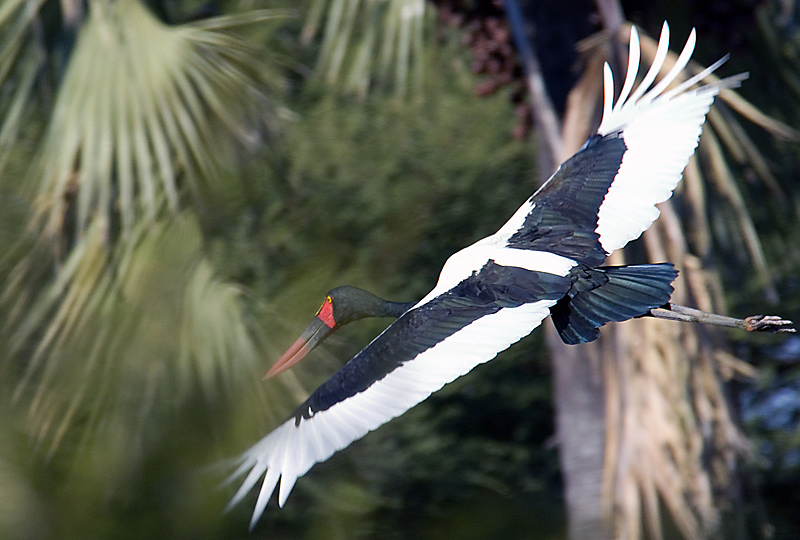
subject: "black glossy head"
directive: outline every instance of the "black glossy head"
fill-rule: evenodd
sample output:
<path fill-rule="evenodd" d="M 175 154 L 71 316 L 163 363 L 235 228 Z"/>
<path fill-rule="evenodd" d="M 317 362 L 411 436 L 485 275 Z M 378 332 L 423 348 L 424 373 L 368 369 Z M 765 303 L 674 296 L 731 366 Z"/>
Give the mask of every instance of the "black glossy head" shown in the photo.
<path fill-rule="evenodd" d="M 367 291 L 351 286 L 340 286 L 329 291 L 326 296 L 326 302 L 330 301 L 333 313 L 333 319 L 338 327 L 363 318 L 374 317 L 398 317 L 414 305 L 414 302 L 406 303 L 396 303 L 382 299 Z"/>
<path fill-rule="evenodd" d="M 268 372 L 265 378 L 271 377 L 287 369 L 297 363 L 338 328 L 356 320 L 369 317 L 398 317 L 414 305 L 414 302 L 406 303 L 398 303 L 386 301 L 364 290 L 350 286 L 340 286 L 329 291 L 323 304 L 310 324 L 302 334 L 282 356 Z"/>

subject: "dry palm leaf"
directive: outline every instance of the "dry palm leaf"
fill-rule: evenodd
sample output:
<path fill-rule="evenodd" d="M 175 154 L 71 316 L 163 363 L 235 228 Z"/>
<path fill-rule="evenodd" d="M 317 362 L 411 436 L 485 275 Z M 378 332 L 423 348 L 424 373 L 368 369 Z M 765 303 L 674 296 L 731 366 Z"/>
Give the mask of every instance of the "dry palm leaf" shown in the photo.
<path fill-rule="evenodd" d="M 670 520 L 684 538 L 700 538 L 721 530 L 724 506 L 736 501 L 738 460 L 747 452 L 747 443 L 733 419 L 727 400 L 722 375 L 752 376 L 754 371 L 731 355 L 721 333 L 694 325 L 639 319 L 605 329 L 599 341 L 582 347 L 578 355 L 584 357 L 582 370 L 602 369 L 602 383 L 597 384 L 605 393 L 605 444 L 602 491 L 595 500 L 603 501 L 607 530 L 594 530 L 595 535 L 633 540 L 641 538 L 645 526 L 651 538 L 661 538 L 664 520 L 661 512 L 666 509 Z M 742 253 L 757 271 L 767 300 L 776 296 L 762 248 L 748 213 L 746 199 L 735 183 L 726 155 L 760 173 L 769 171 L 754 142 L 744 135 L 740 125 L 725 110 L 712 113 L 695 159 L 687 167 L 681 195 L 662 205 L 660 218 L 643 237 L 643 246 L 649 261 L 673 260 L 681 272 L 673 299 L 678 303 L 713 312 L 725 311 L 720 280 L 715 271 L 706 269 L 701 261 L 710 260 L 714 242 L 710 233 L 709 192 L 720 194 L 735 213 L 736 236 L 742 238 Z M 571 154 L 593 130 L 592 119 L 597 117 L 596 106 L 601 100 L 597 71 L 608 56 L 609 47 L 596 39 L 587 42 L 584 74 L 569 96 L 562 137 L 564 153 Z M 798 132 L 760 112 L 733 92 L 725 91 L 722 101 L 777 136 L 796 139 Z M 656 40 L 641 36 L 642 61 L 649 66 L 655 54 Z M 549 337 L 556 364 L 571 356 L 554 336 Z M 577 538 L 592 532 L 582 527 L 592 523 L 590 510 L 585 523 L 571 524 L 571 535 Z M 630 32 L 629 25 L 612 38 L 614 43 L 627 44 Z M 769 173 L 764 180 L 772 194 L 781 192 Z M 688 219 L 682 222 L 673 207 L 680 202 Z M 614 253 L 611 264 L 625 264 L 625 253 Z M 671 53 L 664 65 L 666 71 L 673 65 L 676 57 Z M 694 74 L 703 70 L 700 66 L 692 65 Z"/>
<path fill-rule="evenodd" d="M 731 415 L 719 362 L 724 358 L 726 374 L 752 375 L 752 370 L 731 356 L 722 335 L 704 328 L 658 321 L 640 320 L 616 327 L 602 338 L 613 343 L 604 355 L 606 395 L 607 440 L 605 474 L 606 514 L 611 518 L 616 537 L 638 539 L 644 522 L 651 537 L 660 539 L 662 532 L 661 504 L 684 538 L 701 538 L 720 530 L 724 505 L 736 499 L 738 461 L 747 451 L 746 442 Z M 751 140 L 740 137 L 743 131 L 730 115 L 714 113 L 705 128 L 696 160 L 688 167 L 680 202 L 689 209 L 694 223 L 681 221 L 672 209 L 676 202 L 662 205 L 662 217 L 643 237 L 649 260 L 678 260 L 681 273 L 673 300 L 707 311 L 724 311 L 722 292 L 716 272 L 703 268 L 702 260 L 708 260 L 714 243 L 707 235 L 709 219 L 706 192 L 711 191 L 722 194 L 737 217 L 734 221 L 743 240 L 745 251 L 760 278 L 767 299 L 776 297 L 767 264 L 744 199 L 732 176 L 723 145 L 738 163 L 749 163 L 756 171 L 765 169 L 764 159 L 752 159 L 758 154 Z M 731 92 L 724 92 L 723 101 L 732 103 L 766 128 L 788 136 L 797 136 L 790 128 L 753 111 L 751 106 Z M 655 52 L 655 40 L 642 37 L 642 57 L 649 64 Z M 697 162 L 711 166 L 706 178 Z M 621 42 L 627 41 L 627 28 L 617 36 Z M 667 70 L 674 60 L 671 56 L 665 65 Z M 773 179 L 768 175 L 765 180 L 769 186 Z M 696 74 L 703 68 L 692 66 Z"/>

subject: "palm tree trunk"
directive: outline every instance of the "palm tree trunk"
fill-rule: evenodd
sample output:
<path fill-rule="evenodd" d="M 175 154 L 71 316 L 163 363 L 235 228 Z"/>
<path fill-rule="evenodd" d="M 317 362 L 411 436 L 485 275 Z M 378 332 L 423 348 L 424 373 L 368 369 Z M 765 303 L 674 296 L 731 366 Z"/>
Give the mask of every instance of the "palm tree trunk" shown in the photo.
<path fill-rule="evenodd" d="M 700 538 L 719 530 L 721 505 L 728 496 L 742 439 L 731 418 L 715 359 L 726 354 L 716 339 L 704 339 L 705 331 L 662 321 L 636 320 L 617 327 L 607 327 L 598 341 L 578 347 L 565 346 L 552 329 L 547 336 L 553 362 L 553 389 L 560 462 L 564 484 L 569 536 L 570 540 L 625 538 L 633 540 L 643 537 L 643 524 L 654 539 L 662 537 L 661 507 L 668 509 L 670 520 L 684 538 Z M 562 116 L 553 109 L 557 97 L 545 95 L 548 84 L 544 55 L 554 55 L 552 48 L 537 52 L 533 32 L 552 32 L 553 20 L 537 21 L 519 9 L 518 0 L 505 0 L 506 10 L 526 74 L 539 136 L 539 155 L 542 180 L 552 172 L 552 167 L 574 153 L 590 134 L 591 127 L 599 121 L 598 96 L 602 95 L 602 60 L 611 56 L 615 65 L 624 65 L 625 50 L 621 43 L 623 16 L 618 0 L 596 0 L 603 26 L 612 39 L 585 56 L 582 77 L 570 89 Z M 678 218 L 667 204 L 660 222 L 644 235 L 644 246 L 650 258 L 676 261 L 683 275 L 675 299 L 685 298 L 702 309 L 713 310 L 718 296 L 713 275 L 700 267 L 698 258 L 689 254 Z M 625 264 L 621 251 L 610 258 L 610 264 Z M 712 433 L 701 432 L 700 426 L 713 426 Z M 710 467 L 703 457 L 718 464 Z M 581 18 L 572 12 L 572 21 Z"/>
<path fill-rule="evenodd" d="M 548 327 L 547 340 L 551 353 L 553 369 L 553 391 L 556 416 L 556 427 L 567 514 L 568 538 L 572 540 L 586 539 L 605 540 L 612 538 L 612 529 L 602 514 L 601 496 L 602 491 L 605 438 L 605 388 L 602 372 L 600 346 L 571 347 L 563 344 L 552 326 Z"/>

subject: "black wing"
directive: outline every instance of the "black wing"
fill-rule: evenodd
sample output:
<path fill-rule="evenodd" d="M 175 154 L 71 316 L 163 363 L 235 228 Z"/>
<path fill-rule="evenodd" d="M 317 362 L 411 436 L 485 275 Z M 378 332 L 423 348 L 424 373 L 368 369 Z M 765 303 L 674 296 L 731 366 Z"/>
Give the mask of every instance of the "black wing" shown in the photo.
<path fill-rule="evenodd" d="M 235 477 L 250 471 L 230 504 L 236 504 L 266 472 L 254 513 L 252 524 L 260 517 L 280 478 L 279 505 L 283 504 L 296 480 L 314 465 L 422 401 L 445 384 L 468 372 L 527 335 L 549 314 L 549 309 L 569 290 L 570 280 L 566 278 L 512 267 L 503 267 L 489 262 L 482 269 L 457 285 L 454 289 L 403 315 L 311 395 L 293 417 L 265 437 L 243 455 L 242 465 L 233 473 Z"/>
<path fill-rule="evenodd" d="M 490 261 L 479 272 L 464 280 L 452 289 L 418 308 L 408 311 L 322 385 L 296 410 L 296 422 L 329 408 L 339 402 L 367 389 L 371 385 L 479 319 L 497 313 L 502 309 L 519 307 L 523 304 L 543 300 L 558 301 L 566 294 L 570 286 L 570 279 L 551 274 L 526 270 L 521 268 L 500 266 Z"/>
<path fill-rule="evenodd" d="M 627 148 L 619 133 L 603 137 L 597 135 L 591 138 L 580 151 L 560 166 L 551 178 L 531 197 L 532 209 L 525 219 L 522 227 L 509 238 L 507 245 L 513 248 L 546 251 L 561 255 L 590 266 L 600 265 L 607 255 L 600 244 L 597 230 L 599 209 L 617 175 Z"/>

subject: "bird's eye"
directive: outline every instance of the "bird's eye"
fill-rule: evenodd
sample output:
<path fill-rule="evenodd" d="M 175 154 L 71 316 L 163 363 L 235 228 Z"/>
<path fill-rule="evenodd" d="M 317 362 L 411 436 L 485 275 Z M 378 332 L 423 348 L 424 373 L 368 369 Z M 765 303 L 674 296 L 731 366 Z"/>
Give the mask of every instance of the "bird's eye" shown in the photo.
<path fill-rule="evenodd" d="M 332 298 L 329 296 L 326 297 L 326 302 L 332 304 Z"/>

